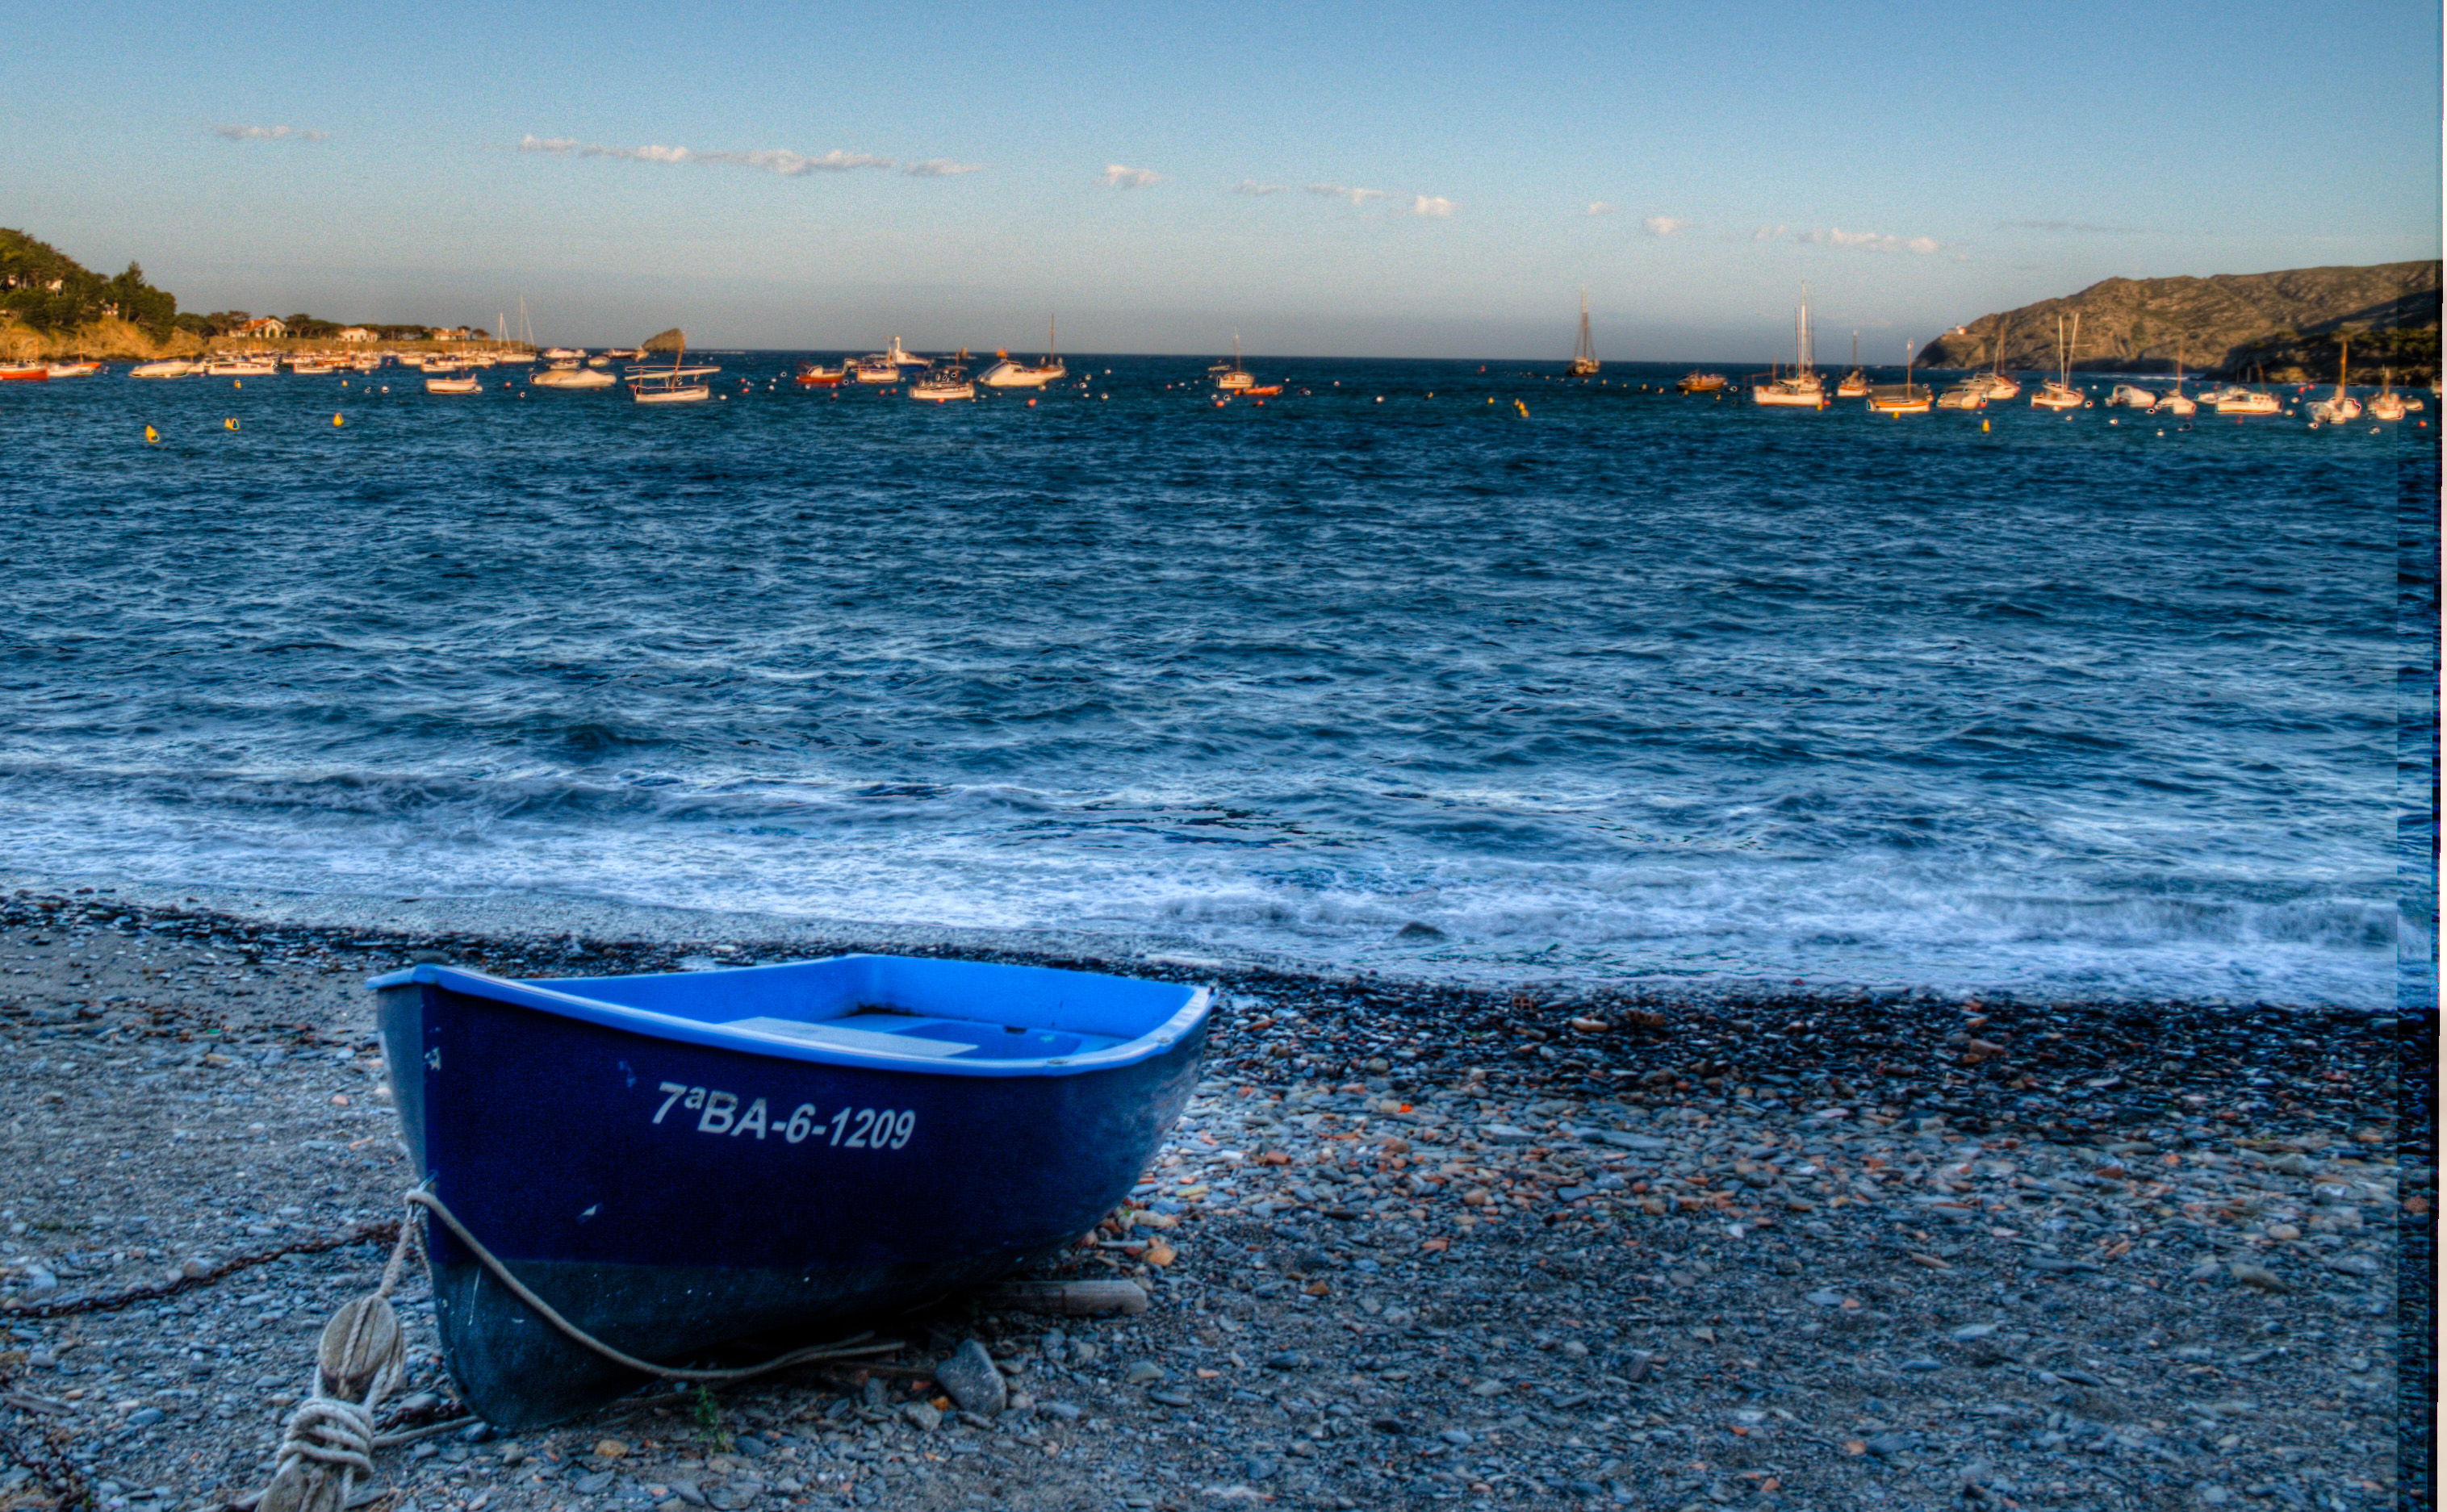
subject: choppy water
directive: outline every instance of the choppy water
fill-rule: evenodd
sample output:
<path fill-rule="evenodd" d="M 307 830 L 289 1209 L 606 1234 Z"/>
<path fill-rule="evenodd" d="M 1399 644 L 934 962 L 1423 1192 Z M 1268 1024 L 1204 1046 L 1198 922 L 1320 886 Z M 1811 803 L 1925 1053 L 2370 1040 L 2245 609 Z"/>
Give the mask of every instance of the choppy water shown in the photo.
<path fill-rule="evenodd" d="M 1209 404 L 1199 362 L 1099 358 L 1092 392 L 953 406 L 767 389 L 780 356 L 725 357 L 723 404 L 639 407 L 619 392 L 429 396 L 395 369 L 387 394 L 327 378 L 0 385 L 0 866 L 48 877 L 349 893 L 612 898 L 901 925 L 1083 930 L 1167 947 L 1467 977 L 1640 973 L 2387 1004 L 2398 996 L 2398 564 L 2437 551 L 2431 505 L 2399 513 L 2400 484 L 2435 501 L 2436 429 L 2044 415 L 2022 406 L 1895 421 L 1640 393 L 1674 371 L 1611 367 L 1600 389 L 1467 363 L 1266 362 L 1295 387 L 1267 406 Z"/>

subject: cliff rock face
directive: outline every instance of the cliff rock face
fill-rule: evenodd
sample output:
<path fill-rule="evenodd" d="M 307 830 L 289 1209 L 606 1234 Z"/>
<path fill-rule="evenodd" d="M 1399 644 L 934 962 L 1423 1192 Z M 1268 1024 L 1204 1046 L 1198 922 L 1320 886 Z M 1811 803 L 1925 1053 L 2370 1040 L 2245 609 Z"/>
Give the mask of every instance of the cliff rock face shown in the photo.
<path fill-rule="evenodd" d="M 2075 294 L 1981 318 L 1929 344 L 1918 360 L 1930 368 L 1988 367 L 2001 343 L 2004 368 L 2050 371 L 2057 366 L 2057 318 L 2082 317 L 2071 366 L 2090 371 L 2170 372 L 2180 355 L 2186 371 L 2236 379 L 2334 379 L 2341 339 L 2348 344 L 2355 380 L 2376 382 L 2381 366 L 2392 368 L 2400 381 L 2426 381 L 2438 372 L 2440 320 L 2440 262 L 2433 260 L 2362 267 L 2313 268 L 2252 274 L 2104 280 Z"/>

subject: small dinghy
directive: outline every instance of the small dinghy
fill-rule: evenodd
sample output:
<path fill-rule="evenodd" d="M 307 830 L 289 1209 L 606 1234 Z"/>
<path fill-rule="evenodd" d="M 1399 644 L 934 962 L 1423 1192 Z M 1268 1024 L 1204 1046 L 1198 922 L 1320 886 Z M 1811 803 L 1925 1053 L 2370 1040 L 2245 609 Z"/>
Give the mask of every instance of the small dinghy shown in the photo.
<path fill-rule="evenodd" d="M 424 1180 L 438 1327 L 449 1370 L 466 1405 L 501 1429 L 553 1423 L 624 1393 L 647 1378 L 579 1342 L 519 1295 L 506 1276 L 602 1346 L 660 1366 L 686 1366 L 721 1345 L 776 1349 L 1050 1260 L 1103 1219 L 1137 1181 L 1193 1089 L 1210 1006 L 1206 989 L 1064 970 L 875 955 L 853 955 L 786 965 L 636 976 L 521 981 L 425 964 L 371 981 L 403 1132 Z"/>

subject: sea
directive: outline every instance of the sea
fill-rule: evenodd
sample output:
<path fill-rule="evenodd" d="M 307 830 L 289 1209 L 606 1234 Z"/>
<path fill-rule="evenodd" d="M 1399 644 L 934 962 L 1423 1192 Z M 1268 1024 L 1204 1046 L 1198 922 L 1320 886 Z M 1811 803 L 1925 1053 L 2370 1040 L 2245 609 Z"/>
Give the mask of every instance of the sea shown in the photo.
<path fill-rule="evenodd" d="M 1672 391 L 1684 368 L 1613 364 L 1584 383 L 1550 364 L 1252 358 L 1275 396 L 1218 402 L 1204 358 L 1074 357 L 1065 387 L 935 406 L 878 389 L 801 390 L 790 352 L 710 352 L 715 400 L 685 407 L 528 387 L 525 369 L 491 369 L 479 395 L 428 395 L 419 374 L 0 383 L 0 871 L 18 886 L 496 906 L 504 919 L 622 906 L 678 912 L 703 933 L 779 918 L 864 940 L 965 936 L 1433 982 L 2016 994 L 2026 999 L 2416 1007 L 2433 1004 L 2438 405 L 2400 425 L 2191 419 L 2093 406 L 1875 417 L 1856 401 L 1799 411 Z"/>

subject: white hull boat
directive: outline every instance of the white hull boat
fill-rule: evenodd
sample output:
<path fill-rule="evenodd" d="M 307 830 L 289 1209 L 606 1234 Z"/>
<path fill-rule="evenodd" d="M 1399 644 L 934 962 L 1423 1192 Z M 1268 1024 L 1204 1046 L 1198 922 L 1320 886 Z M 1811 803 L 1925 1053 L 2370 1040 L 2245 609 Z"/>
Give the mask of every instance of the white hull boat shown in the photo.
<path fill-rule="evenodd" d="M 1971 384 L 1963 384 L 1950 387 L 1935 398 L 1935 407 L 1943 409 L 1971 410 L 1984 407 L 1987 401 L 1983 389 Z"/>
<path fill-rule="evenodd" d="M 642 387 L 633 382 L 632 388 L 635 402 L 643 404 L 677 404 L 706 402 L 712 398 L 711 388 L 702 385 L 679 385 Z"/>
<path fill-rule="evenodd" d="M 2057 410 L 2083 407 L 2090 403 L 2081 391 L 2064 383 L 2051 381 L 2043 384 L 2039 391 L 2033 395 L 2030 402 L 2033 406 Z"/>
<path fill-rule="evenodd" d="M 1827 400 L 1822 382 L 1814 374 L 1779 379 L 1752 387 L 1754 403 L 1764 406 L 1820 408 L 1825 406 Z"/>
<path fill-rule="evenodd" d="M 1823 380 L 1813 371 L 1809 285 L 1803 284 L 1795 316 L 1797 360 L 1793 374 L 1753 386 L 1753 402 L 1763 406 L 1823 408 L 1828 403 Z"/>
<path fill-rule="evenodd" d="M 2283 406 L 2276 395 L 2253 390 L 2230 388 L 2212 402 L 2212 408 L 2220 415 L 2270 415 L 2282 413 Z"/>
<path fill-rule="evenodd" d="M 857 383 L 863 385 L 886 385 L 899 383 L 902 376 L 899 366 L 881 356 L 873 356 L 851 363 L 851 373 Z"/>
<path fill-rule="evenodd" d="M 274 376 L 276 372 L 276 366 L 269 359 L 232 358 L 208 361 L 203 369 L 206 375 L 241 377 L 250 376 Z"/>
<path fill-rule="evenodd" d="M 532 387 L 572 389 L 598 389 L 612 387 L 616 381 L 613 374 L 601 369 L 581 367 L 569 363 L 553 367 L 535 374 L 530 381 Z"/>
<path fill-rule="evenodd" d="M 2150 391 L 2132 385 L 2118 384 L 2113 388 L 2106 402 L 2109 407 L 2127 407 L 2146 410 L 2154 407 L 2158 396 Z"/>
<path fill-rule="evenodd" d="M 1033 365 L 1015 362 L 1003 353 L 997 353 L 999 360 L 978 376 L 978 383 L 992 388 L 1041 388 L 1067 376 L 1067 369 L 1055 353 L 1055 333 L 1053 322 L 1050 319 L 1047 353 L 1042 362 Z"/>
<path fill-rule="evenodd" d="M 47 365 L 48 376 L 53 379 L 88 376 L 100 371 L 100 365 L 96 363 L 59 362 Z"/>
<path fill-rule="evenodd" d="M 140 365 L 131 369 L 130 376 L 140 378 L 170 378 L 193 375 L 199 370 L 199 364 L 181 359 L 168 359 Z"/>
<path fill-rule="evenodd" d="M 2176 391 L 2160 397 L 2152 407 L 2152 412 L 2170 415 L 2179 418 L 2189 418 L 2195 414 L 2198 406 L 2193 399 Z"/>
<path fill-rule="evenodd" d="M 426 391 L 432 394 L 469 394 L 483 391 L 481 383 L 474 375 L 461 376 L 428 376 L 425 381 Z"/>

